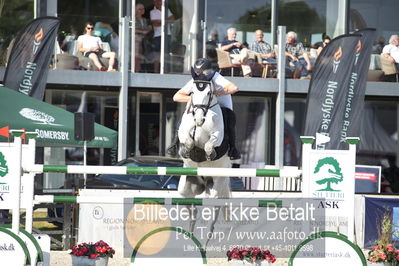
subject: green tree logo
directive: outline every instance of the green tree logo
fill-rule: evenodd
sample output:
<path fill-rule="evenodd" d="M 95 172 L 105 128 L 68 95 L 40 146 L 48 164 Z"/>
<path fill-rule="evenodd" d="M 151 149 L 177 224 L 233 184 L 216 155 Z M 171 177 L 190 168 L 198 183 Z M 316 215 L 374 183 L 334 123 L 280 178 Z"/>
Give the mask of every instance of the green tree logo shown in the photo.
<path fill-rule="evenodd" d="M 331 183 L 335 183 L 336 184 L 343 181 L 343 176 L 341 172 L 341 169 L 337 160 L 332 157 L 326 157 L 324 158 L 319 160 L 315 168 L 314 172 L 315 174 L 319 172 L 320 172 L 320 175 L 323 175 L 323 179 L 322 179 L 315 181 L 318 185 L 327 184 L 326 188 L 318 190 L 319 191 L 341 191 L 339 190 L 335 190 L 331 188 Z"/>
<path fill-rule="evenodd" d="M 4 157 L 3 153 L 0 152 L 0 176 L 3 177 L 7 175 L 9 171 L 7 164 L 7 162 Z"/>

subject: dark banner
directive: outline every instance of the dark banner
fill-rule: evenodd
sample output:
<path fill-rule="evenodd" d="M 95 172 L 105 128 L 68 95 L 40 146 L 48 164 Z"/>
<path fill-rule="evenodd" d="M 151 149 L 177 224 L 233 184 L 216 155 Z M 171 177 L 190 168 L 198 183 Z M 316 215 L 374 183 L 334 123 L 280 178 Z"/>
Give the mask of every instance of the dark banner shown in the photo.
<path fill-rule="evenodd" d="M 377 198 L 365 197 L 365 215 L 364 248 L 370 248 L 374 246 L 378 240 L 381 233 L 381 222 L 384 215 L 387 214 L 391 217 L 393 226 L 392 227 L 392 240 L 397 248 L 399 244 L 399 199 L 395 198 Z"/>
<path fill-rule="evenodd" d="M 345 142 L 345 137 L 360 137 L 360 129 L 364 106 L 364 100 L 367 80 L 368 72 L 370 64 L 372 47 L 375 39 L 375 29 L 363 29 L 354 33 L 357 34 L 361 34 L 361 39 L 358 43 L 355 54 L 355 60 L 351 74 L 350 83 L 346 92 L 345 103 L 344 101 L 345 108 L 342 119 L 341 130 L 339 133 L 340 138 L 339 143 L 334 142 L 334 146 L 330 146 L 331 149 L 347 149 L 347 145 Z"/>
<path fill-rule="evenodd" d="M 41 100 L 43 99 L 51 57 L 54 52 L 55 42 L 60 22 L 59 18 L 53 17 L 41 17 L 32 21 L 19 32 L 16 38 L 8 61 L 4 78 L 4 86 Z"/>
<path fill-rule="evenodd" d="M 316 137 L 316 144 L 318 149 L 338 149 L 341 138 L 341 129 L 345 126 L 344 121 L 346 107 L 349 100 L 352 105 L 352 98 L 347 99 L 350 84 L 353 83 L 353 67 L 357 57 L 358 65 L 360 56 L 356 56 L 362 36 L 358 34 L 342 35 L 332 40 L 322 51 L 316 61 L 310 84 L 307 102 L 306 117 L 304 135 Z M 323 136 L 329 137 L 331 142 L 323 143 L 318 141 Z"/>

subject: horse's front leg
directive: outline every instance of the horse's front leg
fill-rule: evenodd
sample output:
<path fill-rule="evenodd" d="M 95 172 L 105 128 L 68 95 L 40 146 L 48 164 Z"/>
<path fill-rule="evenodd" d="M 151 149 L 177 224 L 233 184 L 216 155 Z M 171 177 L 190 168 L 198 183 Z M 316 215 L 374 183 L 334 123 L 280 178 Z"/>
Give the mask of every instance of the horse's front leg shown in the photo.
<path fill-rule="evenodd" d="M 217 132 L 212 132 L 209 139 L 204 145 L 204 150 L 206 154 L 206 159 L 209 161 L 214 160 L 217 154 L 216 155 L 215 147 L 220 146 L 222 141 L 221 140 L 219 144 L 219 138 L 220 132 L 216 131 Z"/>
<path fill-rule="evenodd" d="M 204 152 L 205 150 L 207 160 L 213 160 L 216 156 L 217 155 L 215 149 L 215 147 L 217 147 L 221 145 L 224 137 L 224 133 L 223 122 L 219 117 L 214 116 L 212 117 L 213 123 L 213 127 L 215 128 L 212 128 L 208 125 L 205 126 L 209 127 L 209 132 L 210 136 L 208 141 L 204 144 Z"/>
<path fill-rule="evenodd" d="M 186 120 L 184 116 L 183 115 L 183 119 L 181 124 L 179 128 L 178 135 L 180 143 L 180 155 L 184 158 L 188 158 L 189 156 L 190 151 L 194 148 L 194 141 L 190 134 L 190 133 L 193 129 L 195 125 L 194 124 L 191 120 L 186 117 Z"/>

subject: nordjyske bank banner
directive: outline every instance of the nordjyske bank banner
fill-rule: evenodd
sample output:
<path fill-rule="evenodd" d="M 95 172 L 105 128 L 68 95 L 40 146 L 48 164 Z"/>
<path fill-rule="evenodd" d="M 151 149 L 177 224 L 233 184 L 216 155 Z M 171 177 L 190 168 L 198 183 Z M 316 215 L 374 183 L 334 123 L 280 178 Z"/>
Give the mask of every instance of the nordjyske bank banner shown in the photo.
<path fill-rule="evenodd" d="M 375 30 L 371 29 L 366 29 L 353 34 L 340 36 L 332 40 L 322 51 L 316 61 L 310 85 L 307 103 L 306 117 L 304 135 L 307 136 L 317 136 L 321 135 L 329 137 L 330 141 L 326 143 L 319 143 L 316 149 L 348 149 L 344 139 L 347 137 L 360 137 L 360 124 L 362 112 L 364 104 L 364 98 L 368 69 L 370 61 L 370 56 Z"/>

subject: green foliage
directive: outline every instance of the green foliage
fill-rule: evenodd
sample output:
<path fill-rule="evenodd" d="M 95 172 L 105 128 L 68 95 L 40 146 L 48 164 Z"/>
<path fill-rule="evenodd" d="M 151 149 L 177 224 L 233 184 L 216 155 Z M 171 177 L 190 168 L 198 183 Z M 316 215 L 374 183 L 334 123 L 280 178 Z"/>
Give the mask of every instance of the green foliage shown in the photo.
<path fill-rule="evenodd" d="M 289 1 L 284 1 L 279 10 L 279 25 L 286 25 L 288 31 L 295 31 L 298 35 L 298 39 L 303 42 L 305 42 L 305 38 L 310 39 L 310 34 L 315 33 L 321 33 L 325 32 L 326 26 L 326 18 L 319 16 L 319 13 L 305 2 L 303 1 L 297 1 L 293 2 Z"/>
<path fill-rule="evenodd" d="M 389 210 L 389 208 L 385 207 L 385 212 L 382 218 L 379 222 L 380 227 L 379 236 L 379 240 L 377 241 L 377 245 L 380 246 L 387 246 L 387 245 L 392 243 L 392 228 L 393 230 L 392 216 Z"/>
<path fill-rule="evenodd" d="M 33 12 L 33 8 L 34 0 L 14 0 L 10 1 L 0 0 L 0 65 L 4 65 L 8 46 L 11 41 L 16 35 L 20 29 L 21 29 L 32 20 L 34 16 Z"/>

